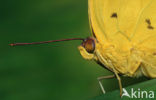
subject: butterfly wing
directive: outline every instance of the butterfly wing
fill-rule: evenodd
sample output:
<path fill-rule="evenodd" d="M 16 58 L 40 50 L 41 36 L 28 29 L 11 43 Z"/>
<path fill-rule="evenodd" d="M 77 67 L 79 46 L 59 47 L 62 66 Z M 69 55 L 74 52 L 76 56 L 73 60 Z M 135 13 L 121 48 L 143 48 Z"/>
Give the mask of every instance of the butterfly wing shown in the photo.
<path fill-rule="evenodd" d="M 156 0 L 148 0 L 151 2 L 147 4 L 147 5 L 142 11 L 139 16 L 139 19 L 138 20 L 131 38 L 134 43 L 139 46 L 141 46 L 147 48 L 156 49 L 156 40 L 155 42 L 156 38 Z"/>
<path fill-rule="evenodd" d="M 132 40 L 136 45 L 136 46 L 144 52 L 144 57 L 142 59 L 142 71 L 144 74 L 145 75 L 152 78 L 156 78 L 156 0 L 152 0 L 146 7 L 141 14 L 135 29 L 134 32 L 134 34 L 132 36 Z"/>
<path fill-rule="evenodd" d="M 90 21 L 93 32 L 93 34 L 97 39 L 101 43 L 107 44 L 106 43 L 110 42 L 120 47 L 124 46 L 130 43 L 132 35 L 134 35 L 135 32 L 133 31 L 135 30 L 141 15 L 143 11 L 151 2 L 150 0 L 110 0 L 89 0 L 89 11 Z"/>

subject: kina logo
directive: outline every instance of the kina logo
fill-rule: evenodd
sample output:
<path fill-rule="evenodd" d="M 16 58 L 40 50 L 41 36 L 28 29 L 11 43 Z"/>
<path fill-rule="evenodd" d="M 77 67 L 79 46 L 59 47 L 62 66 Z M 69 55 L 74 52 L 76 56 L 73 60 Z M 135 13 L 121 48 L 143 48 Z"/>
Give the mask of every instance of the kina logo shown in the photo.
<path fill-rule="evenodd" d="M 129 93 L 124 87 L 123 89 L 123 93 L 121 97 L 121 98 L 125 96 L 125 97 L 132 98 L 140 98 L 138 99 L 143 98 L 154 98 L 155 96 L 154 95 L 154 91 L 150 90 L 152 91 L 148 91 L 142 90 L 139 88 L 135 90 L 136 89 L 132 88 L 131 89 Z"/>

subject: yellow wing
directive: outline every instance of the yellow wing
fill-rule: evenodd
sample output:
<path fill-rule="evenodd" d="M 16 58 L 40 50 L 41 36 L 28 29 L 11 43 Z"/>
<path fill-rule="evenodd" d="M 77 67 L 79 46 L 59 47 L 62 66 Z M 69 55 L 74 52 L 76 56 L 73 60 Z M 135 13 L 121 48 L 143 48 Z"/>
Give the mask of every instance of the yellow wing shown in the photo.
<path fill-rule="evenodd" d="M 141 14 L 135 29 L 134 32 L 133 36 L 132 34 L 132 39 L 133 43 L 135 43 L 139 49 L 141 49 L 144 53 L 144 57 L 142 59 L 142 63 L 141 65 L 142 71 L 144 74 L 145 75 L 152 78 L 156 78 L 156 0 L 152 0 L 143 11 L 142 14 Z"/>
<path fill-rule="evenodd" d="M 151 31 L 155 31 L 151 28 L 155 26 L 153 22 L 156 19 L 149 17 L 154 15 L 156 11 L 156 7 L 153 7 L 156 1 L 156 0 L 111 0 L 89 0 L 89 11 L 90 21 L 93 32 L 93 34 L 97 39 L 100 43 L 104 43 L 104 44 L 108 43 L 112 43 L 116 45 L 121 47 L 127 45 L 133 40 L 137 42 L 142 40 L 145 38 L 139 38 L 141 36 L 146 36 Z M 150 26 L 150 29 L 148 28 L 147 27 L 149 19 L 151 20 L 152 26 Z M 151 12 L 147 9 L 151 9 L 152 10 Z M 144 29 L 140 31 L 143 27 Z M 145 14 L 146 16 L 146 17 L 144 16 Z"/>
<path fill-rule="evenodd" d="M 152 49 L 156 49 L 156 0 L 148 0 L 151 2 L 147 4 L 147 5 L 142 11 L 140 15 L 134 30 L 133 34 L 131 36 L 132 41 L 136 44 L 141 47 Z"/>

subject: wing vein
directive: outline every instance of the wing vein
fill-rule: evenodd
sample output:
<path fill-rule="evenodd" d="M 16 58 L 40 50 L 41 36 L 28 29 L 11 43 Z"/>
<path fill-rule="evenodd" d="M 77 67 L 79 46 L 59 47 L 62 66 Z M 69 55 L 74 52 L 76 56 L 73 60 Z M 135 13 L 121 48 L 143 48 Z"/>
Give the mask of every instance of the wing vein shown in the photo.
<path fill-rule="evenodd" d="M 137 28 L 139 24 L 139 22 L 143 13 L 144 10 L 151 5 L 153 0 L 150 0 L 152 1 L 148 4 L 147 5 L 146 7 L 145 7 L 141 10 L 138 18 L 133 32 L 131 36 L 130 37 L 131 40 L 134 36 Z"/>

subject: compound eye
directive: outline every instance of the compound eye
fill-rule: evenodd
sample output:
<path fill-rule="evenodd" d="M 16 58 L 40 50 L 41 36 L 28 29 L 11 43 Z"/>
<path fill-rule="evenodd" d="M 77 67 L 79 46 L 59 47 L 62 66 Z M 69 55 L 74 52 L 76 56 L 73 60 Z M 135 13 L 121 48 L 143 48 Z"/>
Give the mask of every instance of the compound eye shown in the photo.
<path fill-rule="evenodd" d="M 82 44 L 82 45 L 86 50 L 88 53 L 93 53 L 95 49 L 95 41 L 91 38 L 87 38 Z"/>

